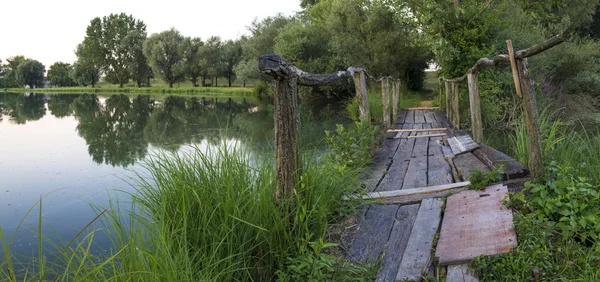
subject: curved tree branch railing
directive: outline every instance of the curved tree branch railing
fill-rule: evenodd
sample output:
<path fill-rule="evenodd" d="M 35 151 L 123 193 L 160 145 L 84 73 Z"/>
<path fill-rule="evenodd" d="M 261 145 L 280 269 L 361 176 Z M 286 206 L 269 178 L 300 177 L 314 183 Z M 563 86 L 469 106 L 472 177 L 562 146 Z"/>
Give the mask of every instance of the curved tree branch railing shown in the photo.
<path fill-rule="evenodd" d="M 523 108 L 528 137 L 529 168 L 534 179 L 541 175 L 542 165 L 542 152 L 536 102 L 534 88 L 534 83 L 528 65 L 527 58 L 538 54 L 564 42 L 567 36 L 565 33 L 561 33 L 543 42 L 522 50 L 514 52 L 511 40 L 506 41 L 509 54 L 500 54 L 491 59 L 487 58 L 480 58 L 463 76 L 450 79 L 441 78 L 445 83 L 447 118 L 457 130 L 460 126 L 459 111 L 459 83 L 463 82 L 467 80 L 468 85 L 473 138 L 477 142 L 483 142 L 483 133 L 481 111 L 479 97 L 477 71 L 484 66 L 496 66 L 510 62 L 517 96 L 523 99 Z M 440 82 L 440 100 L 441 102 L 442 88 Z"/>
<path fill-rule="evenodd" d="M 370 122 L 367 92 L 366 77 L 376 82 L 382 82 L 383 116 L 385 130 L 389 127 L 391 122 L 395 122 L 397 117 L 400 86 L 400 81 L 389 76 L 376 79 L 366 73 L 365 69 L 350 67 L 345 71 L 340 71 L 329 74 L 314 74 L 308 73 L 296 67 L 277 54 L 269 54 L 260 57 L 258 61 L 259 71 L 275 78 L 274 107 L 275 139 L 275 162 L 276 184 L 275 199 L 277 203 L 283 199 L 291 196 L 299 175 L 301 175 L 301 156 L 299 148 L 299 130 L 300 117 L 298 107 L 298 85 L 307 86 L 325 85 L 343 79 L 352 78 L 355 86 L 361 121 Z M 389 83 L 391 79 L 392 83 L 393 116 L 391 121 L 389 108 L 390 92 Z"/>

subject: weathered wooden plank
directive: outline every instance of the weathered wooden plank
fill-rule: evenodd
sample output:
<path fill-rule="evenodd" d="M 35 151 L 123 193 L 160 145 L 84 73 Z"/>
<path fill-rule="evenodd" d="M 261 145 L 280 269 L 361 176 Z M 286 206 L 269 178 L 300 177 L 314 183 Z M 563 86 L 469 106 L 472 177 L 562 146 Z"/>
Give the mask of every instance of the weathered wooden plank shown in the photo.
<path fill-rule="evenodd" d="M 381 268 L 378 274 L 376 281 L 394 281 L 396 277 L 402 255 L 406 249 L 416 216 L 419 209 L 419 203 L 414 205 L 409 205 L 401 206 L 398 210 L 386 249 L 383 257 L 381 261 Z"/>
<path fill-rule="evenodd" d="M 439 107 L 415 107 L 411 108 L 408 108 L 408 110 L 437 110 L 441 108 Z"/>
<path fill-rule="evenodd" d="M 468 135 L 463 135 L 461 136 L 456 136 L 448 139 L 449 144 L 455 156 L 456 155 L 457 155 L 475 150 L 475 149 L 479 148 L 479 144 L 478 144 L 472 140 L 472 138 Z"/>
<path fill-rule="evenodd" d="M 403 255 L 398 272 L 396 277 L 396 281 L 402 281 L 406 278 L 420 281 L 423 274 L 426 273 L 431 261 L 431 250 L 434 238 L 439 226 L 441 217 L 441 207 L 444 202 L 440 199 L 425 199 L 422 202 L 415 220 L 408 243 L 407 247 Z"/>
<path fill-rule="evenodd" d="M 467 186 L 471 183 L 468 180 L 463 182 L 442 184 L 443 185 L 428 186 L 415 188 L 386 191 L 372 192 L 366 194 L 362 196 L 363 199 L 368 200 L 377 200 L 386 203 L 395 203 L 397 199 L 406 198 L 404 197 L 421 196 L 422 198 L 426 198 L 431 195 L 439 192 L 443 192 L 456 191 L 456 189 L 462 188 Z"/>
<path fill-rule="evenodd" d="M 422 110 L 415 110 L 415 123 L 425 123 L 424 111 Z"/>
<path fill-rule="evenodd" d="M 453 161 L 455 166 L 463 180 L 468 180 L 470 175 L 476 170 L 485 173 L 489 172 L 490 170 L 486 164 L 485 164 L 474 155 L 471 153 L 467 153 L 456 156 Z"/>
<path fill-rule="evenodd" d="M 361 262 L 374 262 L 379 258 L 387 243 L 398 211 L 398 206 L 392 205 L 371 205 L 365 215 L 364 220 L 361 221 L 359 229 L 348 252 L 350 259 Z"/>
<path fill-rule="evenodd" d="M 412 157 L 410 161 L 407 173 L 402 186 L 404 190 L 405 189 L 420 187 L 426 186 L 427 182 L 427 162 L 428 138 L 417 138 L 412 153 Z M 422 124 L 415 124 L 415 128 L 422 128 Z"/>
<path fill-rule="evenodd" d="M 401 109 L 398 116 L 396 123 L 399 124 L 401 124 L 405 122 L 406 116 L 408 111 L 404 109 Z"/>
<path fill-rule="evenodd" d="M 481 144 L 479 148 L 472 153 L 476 156 L 489 167 L 492 169 L 498 168 L 500 165 L 504 165 L 505 175 L 507 179 L 511 179 L 522 178 L 528 176 L 529 172 L 527 168 L 517 161 L 502 152 L 499 151 L 484 144 Z"/>
<path fill-rule="evenodd" d="M 440 112 L 434 112 L 434 116 L 435 116 L 437 121 L 441 123 L 441 127 L 451 128 L 449 127 L 451 127 L 449 123 L 447 118 L 445 117 L 444 113 Z"/>
<path fill-rule="evenodd" d="M 438 131 L 444 131 L 448 129 L 446 128 L 429 128 L 425 129 L 391 129 L 386 132 L 421 132 Z"/>
<path fill-rule="evenodd" d="M 478 276 L 473 270 L 469 268 L 467 264 L 462 264 L 458 265 L 452 265 L 448 266 L 446 281 L 449 282 L 479 282 Z"/>
<path fill-rule="evenodd" d="M 424 113 L 425 120 L 427 123 L 431 123 L 436 122 L 436 120 L 433 112 L 428 110 L 425 110 Z"/>
<path fill-rule="evenodd" d="M 478 255 L 490 255 L 506 253 L 517 245 L 515 230 L 512 228 L 513 220 L 512 212 L 501 203 L 507 195 L 507 188 L 501 184 L 488 187 L 484 191 L 474 190 L 467 190 L 448 197 L 438 244 L 436 250 L 436 255 L 441 265 L 457 264 L 469 261 Z"/>
<path fill-rule="evenodd" d="M 411 136 L 409 136 L 408 139 L 415 138 L 425 138 L 440 137 L 447 136 L 447 134 L 445 133 L 440 133 L 438 134 L 421 135 Z"/>
<path fill-rule="evenodd" d="M 415 140 L 401 139 L 398 149 L 392 159 L 392 163 L 380 184 L 375 191 L 383 191 L 398 190 L 402 188 L 403 181 L 407 171 L 408 167 L 412 154 L 412 150 L 414 146 Z"/>
<path fill-rule="evenodd" d="M 415 123 L 415 111 L 413 110 L 408 110 L 405 121 L 405 123 Z"/>
<path fill-rule="evenodd" d="M 381 181 L 385 173 L 391 165 L 392 161 L 392 157 L 395 153 L 400 143 L 400 139 L 385 139 L 382 145 L 378 151 L 374 155 L 371 163 L 368 165 L 369 171 L 364 177 L 363 183 L 367 191 L 374 191 Z"/>

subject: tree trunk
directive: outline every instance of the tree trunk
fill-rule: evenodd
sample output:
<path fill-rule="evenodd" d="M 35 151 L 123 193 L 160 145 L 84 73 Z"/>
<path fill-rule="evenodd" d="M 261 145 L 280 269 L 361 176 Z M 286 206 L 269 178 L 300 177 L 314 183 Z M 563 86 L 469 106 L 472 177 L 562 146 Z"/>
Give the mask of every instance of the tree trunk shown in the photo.
<path fill-rule="evenodd" d="M 228 78 L 228 87 L 231 87 L 232 83 L 232 78 L 231 74 Z"/>
<path fill-rule="evenodd" d="M 167 83 L 169 83 L 169 88 L 173 88 L 173 83 L 175 83 L 171 81 Z"/>
<path fill-rule="evenodd" d="M 243 80 L 243 86 L 245 89 L 246 85 L 246 80 Z"/>

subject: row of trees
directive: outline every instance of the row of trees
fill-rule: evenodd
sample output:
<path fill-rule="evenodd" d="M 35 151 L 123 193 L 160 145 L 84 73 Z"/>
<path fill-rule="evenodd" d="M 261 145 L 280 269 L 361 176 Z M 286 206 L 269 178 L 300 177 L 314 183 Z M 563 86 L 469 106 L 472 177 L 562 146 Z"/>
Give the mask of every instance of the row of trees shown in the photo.
<path fill-rule="evenodd" d="M 87 28 L 84 40 L 77 46 L 76 53 L 78 59 L 74 66 L 81 66 L 82 72 L 89 73 L 87 83 L 94 86 L 100 74 L 104 74 L 104 79 L 110 83 L 117 84 L 121 87 L 132 79 L 139 87 L 149 83 L 150 78 L 156 76 L 162 79 L 171 87 L 174 83 L 186 80 L 191 81 L 194 86 L 198 86 L 199 79 L 206 86 L 206 78 L 214 79 L 214 85 L 218 86 L 218 77 L 223 76 L 227 78 L 230 87 L 235 75 L 233 68 L 241 58 L 241 46 L 240 41 L 227 40 L 223 41 L 217 36 L 210 37 L 205 42 L 198 38 L 185 37 L 173 28 L 147 37 L 146 26 L 141 20 L 136 20 L 132 16 L 121 13 L 93 19 Z"/>
<path fill-rule="evenodd" d="M 24 85 L 28 85 L 31 87 L 42 87 L 44 83 L 45 66 L 38 61 L 26 58 L 23 56 L 16 56 L 7 59 L 7 63 L 2 65 L 2 61 L 0 58 L 0 88 L 20 87 Z"/>

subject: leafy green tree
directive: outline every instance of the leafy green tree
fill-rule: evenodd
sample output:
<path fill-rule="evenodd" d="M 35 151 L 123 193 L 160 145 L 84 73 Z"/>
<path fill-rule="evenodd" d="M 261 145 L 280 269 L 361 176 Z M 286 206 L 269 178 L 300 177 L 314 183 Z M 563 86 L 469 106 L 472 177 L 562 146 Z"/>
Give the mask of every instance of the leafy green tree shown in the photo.
<path fill-rule="evenodd" d="M 138 88 L 145 82 L 149 79 L 150 71 L 150 67 L 144 54 L 143 53 L 143 44 L 146 38 L 146 33 L 138 30 L 134 30 L 129 32 L 122 42 L 123 47 L 126 51 L 127 65 L 131 74 L 131 78 L 135 81 Z"/>
<path fill-rule="evenodd" d="M 186 37 L 184 42 L 184 46 L 183 48 L 184 52 L 185 70 L 186 76 L 192 83 L 194 87 L 198 87 L 198 79 L 201 75 L 206 66 L 206 59 L 204 55 L 203 43 L 200 38 L 192 38 Z"/>
<path fill-rule="evenodd" d="M 144 43 L 143 51 L 148 60 L 150 66 L 152 67 L 153 73 L 161 78 L 172 88 L 173 84 L 176 82 L 182 81 L 185 77 L 184 50 L 183 51 L 185 38 L 176 30 L 172 28 L 172 29 L 156 34 L 151 35 Z"/>
<path fill-rule="evenodd" d="M 86 86 L 90 84 L 93 89 L 98 80 L 100 75 L 100 70 L 92 64 L 88 62 L 84 61 L 76 61 L 73 65 L 71 75 L 73 81 L 80 85 Z"/>
<path fill-rule="evenodd" d="M 145 37 L 146 31 L 146 26 L 142 21 L 134 19 L 132 15 L 120 14 L 111 14 L 100 19 L 99 17 L 92 19 L 86 30 L 86 35 L 82 43 L 82 53 L 77 55 L 79 60 L 98 67 L 104 72 L 106 81 L 117 84 L 121 87 L 131 79 L 131 62 L 140 58 L 131 50 L 136 48 L 128 44 L 136 43 L 136 37 Z M 126 37 L 131 33 L 136 33 L 128 38 Z"/>
<path fill-rule="evenodd" d="M 214 80 L 213 86 L 218 86 L 218 76 L 222 71 L 223 68 L 221 62 L 221 58 L 222 46 L 223 44 L 220 37 L 216 36 L 212 36 L 207 39 L 205 43 L 204 52 L 204 56 L 206 60 L 207 64 L 207 68 L 209 73 Z"/>
<path fill-rule="evenodd" d="M 222 73 L 228 80 L 228 86 L 231 87 L 232 81 L 235 77 L 234 67 L 241 61 L 242 55 L 242 46 L 239 40 L 234 41 L 232 40 L 228 40 L 223 44 L 221 52 L 221 65 Z"/>
<path fill-rule="evenodd" d="M 69 116 L 73 114 L 73 110 L 71 106 L 75 100 L 79 97 L 79 94 L 58 94 L 56 95 L 52 95 L 47 105 L 52 115 L 58 118 L 61 118 Z"/>
<path fill-rule="evenodd" d="M 18 79 L 17 74 L 17 70 L 19 65 L 27 60 L 24 56 L 15 56 L 7 59 L 7 64 L 3 66 L 4 75 L 2 79 L 3 83 L 3 87 L 10 88 L 16 88 L 22 86 L 22 85 Z"/>
<path fill-rule="evenodd" d="M 51 85 L 54 85 L 59 87 L 72 86 L 75 84 L 71 76 L 72 68 L 71 64 L 61 62 L 57 62 L 50 66 L 47 75 L 48 79 Z"/>
<path fill-rule="evenodd" d="M 0 58 L 0 88 L 3 88 L 3 78 L 5 74 L 4 71 L 4 67 L 2 63 L 2 61 Z M 1 114 L 1 109 L 0 111 L 0 116 Z"/>
<path fill-rule="evenodd" d="M 17 77 L 21 84 L 28 85 L 33 88 L 34 87 L 43 87 L 44 83 L 45 66 L 38 61 L 34 60 L 27 60 L 18 65 L 17 72 Z"/>

